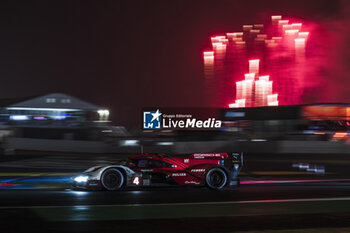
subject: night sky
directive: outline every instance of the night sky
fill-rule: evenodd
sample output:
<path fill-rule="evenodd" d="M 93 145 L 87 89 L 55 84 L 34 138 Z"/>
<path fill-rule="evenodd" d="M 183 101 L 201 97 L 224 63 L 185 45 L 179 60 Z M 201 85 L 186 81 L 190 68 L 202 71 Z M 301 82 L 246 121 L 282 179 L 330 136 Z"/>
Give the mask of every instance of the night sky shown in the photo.
<path fill-rule="evenodd" d="M 280 14 L 290 17 L 299 18 L 316 26 L 316 34 L 321 39 L 313 46 L 319 48 L 319 53 L 315 55 L 315 72 L 311 75 L 306 98 L 307 102 L 350 102 L 347 84 L 350 73 L 350 2 L 330 0 L 287 1 L 247 0 L 241 1 L 227 0 L 207 1 L 203 0 L 123 1 L 45 1 L 2 1 L 0 5 L 0 76 L 2 80 L 0 87 L 0 98 L 8 98 L 38 95 L 56 92 L 63 92 L 110 109 L 114 125 L 125 125 L 131 128 L 140 126 L 140 111 L 142 107 L 162 106 L 171 107 L 206 107 L 204 97 L 202 51 L 210 46 L 209 37 L 214 34 L 240 30 L 241 25 L 265 21 L 273 14 Z"/>

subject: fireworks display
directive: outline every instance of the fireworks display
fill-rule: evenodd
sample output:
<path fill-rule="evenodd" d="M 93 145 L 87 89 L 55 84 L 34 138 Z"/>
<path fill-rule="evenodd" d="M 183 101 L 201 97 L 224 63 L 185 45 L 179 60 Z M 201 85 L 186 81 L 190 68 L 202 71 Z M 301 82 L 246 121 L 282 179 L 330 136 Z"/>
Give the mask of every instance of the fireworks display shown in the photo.
<path fill-rule="evenodd" d="M 286 19 L 282 19 L 282 15 L 272 15 L 270 23 L 265 24 L 251 24 L 242 26 L 242 31 L 238 32 L 229 32 L 224 35 L 217 35 L 211 37 L 212 50 L 204 51 L 204 68 L 208 102 L 211 106 L 230 107 L 243 107 L 276 106 L 280 104 L 302 104 L 304 73 L 299 71 L 305 66 L 306 52 L 306 47 L 309 35 L 309 32 L 303 30 L 303 24 L 297 21 Z"/>

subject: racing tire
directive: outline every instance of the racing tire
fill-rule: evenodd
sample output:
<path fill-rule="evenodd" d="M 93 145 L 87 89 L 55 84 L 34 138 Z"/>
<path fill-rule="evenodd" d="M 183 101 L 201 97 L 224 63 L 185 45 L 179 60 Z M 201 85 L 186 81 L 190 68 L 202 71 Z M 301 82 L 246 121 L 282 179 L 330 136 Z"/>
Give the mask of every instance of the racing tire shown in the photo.
<path fill-rule="evenodd" d="M 101 176 L 101 183 L 104 189 L 108 190 L 109 191 L 116 191 L 122 189 L 123 187 L 124 182 L 125 178 L 123 174 L 120 170 L 111 168 L 103 172 L 103 173 Z"/>
<path fill-rule="evenodd" d="M 205 178 L 206 184 L 207 187 L 214 190 L 221 190 L 224 186 L 225 188 L 228 178 L 227 180 L 227 175 L 223 169 L 219 168 L 211 168 L 207 173 Z"/>

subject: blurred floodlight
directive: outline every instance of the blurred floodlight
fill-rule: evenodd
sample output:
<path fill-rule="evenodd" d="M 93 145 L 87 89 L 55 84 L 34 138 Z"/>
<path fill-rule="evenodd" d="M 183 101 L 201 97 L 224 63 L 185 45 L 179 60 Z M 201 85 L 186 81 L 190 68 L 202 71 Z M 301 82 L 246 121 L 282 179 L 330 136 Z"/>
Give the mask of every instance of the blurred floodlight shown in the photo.
<path fill-rule="evenodd" d="M 123 140 L 122 142 L 121 140 L 121 145 L 124 146 L 138 146 L 139 144 L 139 140 Z"/>
<path fill-rule="evenodd" d="M 249 73 L 254 73 L 258 74 L 259 72 L 259 65 L 260 59 L 251 59 L 253 60 L 249 60 Z"/>
<path fill-rule="evenodd" d="M 174 145 L 174 142 L 158 142 L 157 145 L 166 146 Z"/>
<path fill-rule="evenodd" d="M 25 115 L 11 115 L 10 118 L 10 120 L 15 120 L 20 121 L 25 120 L 29 120 L 29 117 Z"/>
<path fill-rule="evenodd" d="M 271 21 L 274 23 L 279 22 L 277 21 L 282 19 L 282 15 L 272 15 L 271 17 Z"/>

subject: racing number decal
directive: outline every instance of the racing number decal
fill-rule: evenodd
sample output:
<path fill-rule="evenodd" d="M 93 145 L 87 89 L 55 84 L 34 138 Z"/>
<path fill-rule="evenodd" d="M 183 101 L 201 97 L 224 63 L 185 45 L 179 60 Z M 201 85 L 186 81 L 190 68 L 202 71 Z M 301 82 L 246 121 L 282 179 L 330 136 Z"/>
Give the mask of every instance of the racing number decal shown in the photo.
<path fill-rule="evenodd" d="M 132 183 L 136 185 L 139 185 L 140 183 L 140 178 L 138 177 L 133 177 Z"/>

